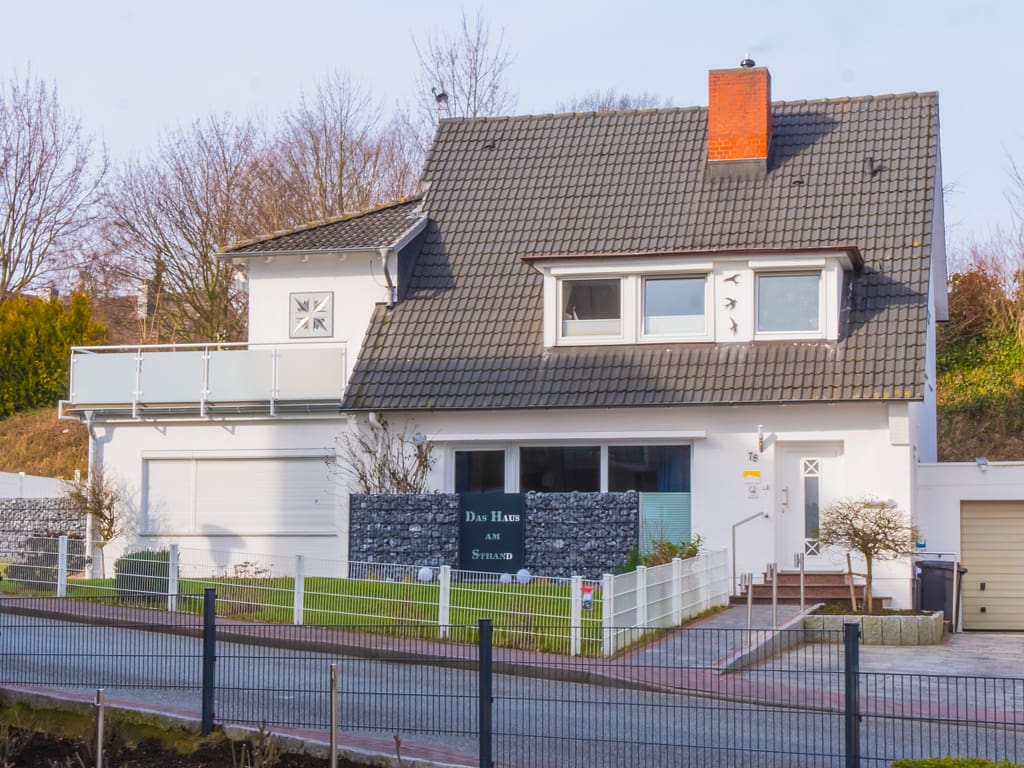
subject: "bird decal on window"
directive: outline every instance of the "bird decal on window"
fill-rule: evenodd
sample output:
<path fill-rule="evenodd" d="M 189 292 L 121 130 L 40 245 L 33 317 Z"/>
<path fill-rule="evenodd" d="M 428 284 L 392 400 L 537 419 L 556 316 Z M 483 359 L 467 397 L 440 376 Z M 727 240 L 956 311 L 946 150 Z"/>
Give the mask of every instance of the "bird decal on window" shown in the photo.
<path fill-rule="evenodd" d="M 735 335 L 738 330 L 738 325 L 734 318 L 730 318 L 730 328 L 731 332 Z"/>
<path fill-rule="evenodd" d="M 733 310 L 736 306 L 737 300 L 731 297 L 725 297 L 725 308 L 728 310 Z"/>
<path fill-rule="evenodd" d="M 724 282 L 734 283 L 732 284 L 738 285 L 738 280 L 741 274 L 737 273 L 724 278 Z"/>

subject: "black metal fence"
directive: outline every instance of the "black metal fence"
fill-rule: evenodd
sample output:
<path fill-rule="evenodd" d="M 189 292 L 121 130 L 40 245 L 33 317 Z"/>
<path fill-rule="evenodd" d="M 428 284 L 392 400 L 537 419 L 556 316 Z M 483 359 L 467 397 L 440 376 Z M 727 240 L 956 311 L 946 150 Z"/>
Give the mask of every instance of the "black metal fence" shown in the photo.
<path fill-rule="evenodd" d="M 256 624 L 215 619 L 211 594 L 205 615 L 159 611 L 92 601 L 39 598 L 0 599 L 0 685 L 52 689 L 106 688 L 108 700 L 190 714 L 205 723 L 266 723 L 273 729 L 326 734 L 331 722 L 331 664 L 337 668 L 337 720 L 341 743 L 385 751 L 402 748 L 406 756 L 429 755 L 452 764 L 510 766 L 732 765 L 737 766 L 887 766 L 894 758 L 953 755 L 1024 759 L 1024 679 L 874 673 L 860 671 L 857 626 L 832 634 L 687 628 L 673 631 L 610 659 L 569 658 L 491 646 L 489 624 L 481 623 L 478 643 L 462 645 L 423 635 L 421 626 L 384 634 L 349 628 Z"/>

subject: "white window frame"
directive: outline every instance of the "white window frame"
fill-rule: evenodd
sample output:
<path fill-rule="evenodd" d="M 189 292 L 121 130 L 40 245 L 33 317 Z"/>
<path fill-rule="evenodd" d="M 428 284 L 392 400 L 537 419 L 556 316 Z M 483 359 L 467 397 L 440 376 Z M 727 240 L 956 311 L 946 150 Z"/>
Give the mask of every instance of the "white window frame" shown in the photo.
<path fill-rule="evenodd" d="M 817 250 L 777 254 L 749 253 L 706 254 L 692 261 L 689 254 L 671 255 L 575 258 L 534 264 L 544 278 L 544 343 L 546 347 L 567 346 L 719 342 L 724 343 L 763 340 L 838 339 L 845 275 L 854 265 L 849 251 Z M 756 326 L 757 282 L 759 275 L 780 272 L 799 274 L 819 273 L 819 328 L 815 331 L 757 331 Z M 685 278 L 699 276 L 705 279 L 705 334 L 655 335 L 643 333 L 643 281 L 647 278 Z M 612 277 L 621 279 L 621 334 L 614 336 L 566 336 L 561 333 L 562 281 L 569 279 L 600 279 Z"/>
<path fill-rule="evenodd" d="M 827 303 L 825 290 L 826 280 L 822 269 L 812 267 L 804 269 L 795 267 L 791 268 L 763 269 L 755 271 L 753 284 L 754 328 L 756 339 L 819 339 L 825 337 L 826 319 L 825 319 Z M 760 313 L 760 282 L 763 277 L 817 277 L 818 281 L 817 311 L 817 328 L 812 330 L 789 330 L 767 331 L 761 330 L 758 324 Z"/>
<path fill-rule="evenodd" d="M 683 272 L 670 274 L 654 274 L 647 272 L 642 273 L 637 276 L 638 290 L 637 300 L 638 314 L 637 321 L 638 339 L 639 343 L 662 343 L 678 341 L 711 341 L 714 322 L 714 307 L 712 303 L 712 288 L 713 282 L 708 272 Z M 704 283 L 704 311 L 703 315 L 704 329 L 700 332 L 654 334 L 645 332 L 646 308 L 643 292 L 645 282 L 649 280 L 665 280 L 667 279 L 702 279 Z"/>
<path fill-rule="evenodd" d="M 629 313 L 626 306 L 630 303 L 627 296 L 629 292 L 628 275 L 615 275 L 600 274 L 596 275 L 575 275 L 557 279 L 557 301 L 556 333 L 560 344 L 573 346 L 598 344 L 619 343 L 628 340 L 627 328 Z M 586 281 L 603 280 L 607 281 L 618 280 L 619 284 L 619 334 L 567 335 L 563 333 L 563 309 L 565 297 L 564 291 L 567 282 Z"/>

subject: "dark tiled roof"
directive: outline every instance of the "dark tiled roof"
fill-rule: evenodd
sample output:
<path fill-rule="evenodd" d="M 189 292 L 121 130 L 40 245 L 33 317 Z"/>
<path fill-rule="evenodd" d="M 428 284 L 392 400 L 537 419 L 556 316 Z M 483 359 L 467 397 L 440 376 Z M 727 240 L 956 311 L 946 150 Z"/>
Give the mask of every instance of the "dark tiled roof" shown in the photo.
<path fill-rule="evenodd" d="M 774 104 L 771 172 L 760 179 L 712 179 L 704 174 L 707 110 L 698 108 L 443 121 L 426 167 L 428 224 L 406 299 L 391 309 L 377 308 L 362 348 L 345 403 L 346 409 L 517 408 L 923 398 L 934 187 L 939 148 L 937 95 L 906 95 Z M 538 255 L 825 247 L 857 246 L 866 262 L 853 283 L 838 342 L 771 342 L 543 348 L 542 277 L 522 259 Z"/>
<path fill-rule="evenodd" d="M 297 251 L 367 249 L 391 246 L 422 217 L 417 210 L 422 198 L 414 197 L 383 205 L 369 211 L 339 216 L 325 221 L 312 223 L 259 238 L 235 244 L 225 249 L 222 253 L 235 254 Z"/>

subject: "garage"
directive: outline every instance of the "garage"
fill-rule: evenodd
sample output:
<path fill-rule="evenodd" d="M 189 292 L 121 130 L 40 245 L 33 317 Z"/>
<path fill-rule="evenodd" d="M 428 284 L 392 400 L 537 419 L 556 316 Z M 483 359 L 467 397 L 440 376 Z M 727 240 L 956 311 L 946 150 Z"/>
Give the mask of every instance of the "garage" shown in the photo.
<path fill-rule="evenodd" d="M 254 535 L 335 533 L 336 528 L 337 484 L 328 462 L 333 455 L 292 455 L 262 456 L 166 456 L 145 458 L 143 476 L 144 534 Z"/>
<path fill-rule="evenodd" d="M 963 578 L 962 591 L 963 629 L 968 630 L 1024 630 L 1024 501 L 961 501 L 961 560 L 968 572 Z"/>

